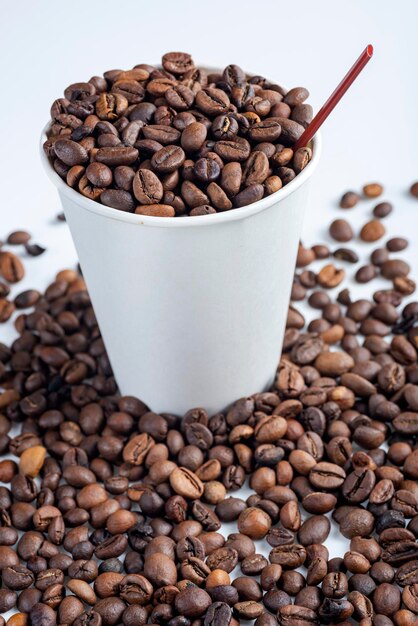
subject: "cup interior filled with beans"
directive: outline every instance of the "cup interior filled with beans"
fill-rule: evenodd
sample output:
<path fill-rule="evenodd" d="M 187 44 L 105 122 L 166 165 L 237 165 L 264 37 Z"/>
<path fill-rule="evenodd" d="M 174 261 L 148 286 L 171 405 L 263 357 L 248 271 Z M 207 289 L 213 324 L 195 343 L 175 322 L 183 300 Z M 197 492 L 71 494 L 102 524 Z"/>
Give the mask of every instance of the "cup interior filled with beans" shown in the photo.
<path fill-rule="evenodd" d="M 50 120 L 43 133 L 41 155 L 47 174 L 58 190 L 115 372 L 123 392 L 139 395 L 160 409 L 183 410 L 198 403 L 216 410 L 229 404 L 233 398 L 270 386 L 279 355 L 309 182 L 319 160 L 321 140 L 318 134 L 308 147 L 292 149 L 314 116 L 305 87 L 288 89 L 260 75 L 248 75 L 234 63 L 215 71 L 196 66 L 188 53 L 165 53 L 159 66 L 140 64 L 127 71 L 117 69 L 68 86 L 51 107 Z M 162 373 L 173 382 L 161 389 Z M 115 296 L 109 303 L 108 290 L 112 288 Z"/>
<path fill-rule="evenodd" d="M 313 118 L 308 89 L 297 87 L 289 90 L 259 75 L 249 75 L 232 63 L 219 72 L 196 67 L 190 55 L 185 53 L 166 53 L 160 67 L 141 63 L 129 71 L 111 70 L 86 82 L 71 83 L 64 91 L 64 96 L 53 101 L 43 149 L 54 170 L 68 186 L 84 196 L 105 206 L 140 215 L 164 217 L 199 216 L 223 212 L 249 205 L 273 194 L 295 179 L 312 159 L 312 147 L 292 148 Z"/>

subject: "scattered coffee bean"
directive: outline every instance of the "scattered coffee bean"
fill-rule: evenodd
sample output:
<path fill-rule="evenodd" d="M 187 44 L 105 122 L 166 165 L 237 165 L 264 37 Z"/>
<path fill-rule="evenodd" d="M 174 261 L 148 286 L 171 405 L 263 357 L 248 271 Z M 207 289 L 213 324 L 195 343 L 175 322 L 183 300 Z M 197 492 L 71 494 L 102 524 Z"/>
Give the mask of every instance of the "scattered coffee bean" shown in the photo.
<path fill-rule="evenodd" d="M 415 197 L 418 197 L 418 182 L 416 182 L 411 185 L 410 190 L 411 195 Z"/>
<path fill-rule="evenodd" d="M 31 235 L 27 232 L 22 230 L 18 230 L 13 232 L 9 234 L 6 240 L 8 244 L 13 245 L 20 245 L 25 244 L 31 239 Z"/>
<path fill-rule="evenodd" d="M 335 219 L 331 224 L 329 230 L 330 236 L 337 241 L 341 242 L 345 242 L 349 241 L 353 238 L 354 234 L 352 229 L 350 225 L 346 220 L 342 219 Z"/>
<path fill-rule="evenodd" d="M 388 216 L 393 210 L 393 207 L 391 203 L 387 202 L 381 202 L 376 205 L 373 210 L 373 215 L 377 218 L 381 219 Z"/>
<path fill-rule="evenodd" d="M 45 252 L 45 248 L 41 246 L 38 244 L 32 244 L 28 243 L 26 244 L 25 245 L 25 249 L 28 254 L 35 257 L 39 256 Z"/>
<path fill-rule="evenodd" d="M 374 198 L 380 196 L 383 192 L 383 187 L 381 184 L 377 183 L 370 183 L 363 186 L 363 191 L 364 195 L 368 198 Z"/>
<path fill-rule="evenodd" d="M 340 200 L 339 206 L 342 208 L 346 209 L 355 207 L 360 199 L 359 195 L 353 191 L 349 191 L 344 193 Z"/>
<path fill-rule="evenodd" d="M 403 250 L 407 248 L 408 244 L 408 242 L 405 238 L 399 237 L 389 239 L 386 243 L 386 248 L 391 252 L 398 252 Z"/>
<path fill-rule="evenodd" d="M 338 249 L 334 251 L 333 255 L 336 259 L 345 261 L 351 263 L 357 263 L 359 259 L 357 253 L 353 250 L 346 248 L 338 248 Z"/>
<path fill-rule="evenodd" d="M 378 220 L 371 220 L 365 224 L 362 228 L 360 232 L 360 240 L 367 242 L 373 242 L 379 239 L 384 236 L 385 232 L 385 228 L 382 223 Z"/>
<path fill-rule="evenodd" d="M 365 283 L 370 282 L 374 278 L 375 278 L 377 274 L 376 270 L 374 266 L 370 264 L 362 266 L 358 269 L 355 275 L 356 281 L 360 283 Z"/>

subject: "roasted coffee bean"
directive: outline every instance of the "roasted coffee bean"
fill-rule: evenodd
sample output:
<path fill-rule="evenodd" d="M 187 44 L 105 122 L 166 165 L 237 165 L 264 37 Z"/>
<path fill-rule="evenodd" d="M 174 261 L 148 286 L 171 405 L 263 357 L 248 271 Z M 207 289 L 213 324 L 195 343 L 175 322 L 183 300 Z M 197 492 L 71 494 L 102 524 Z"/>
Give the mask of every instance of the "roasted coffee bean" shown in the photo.
<path fill-rule="evenodd" d="M 133 192 L 137 200 L 142 204 L 154 204 L 159 202 L 163 196 L 163 187 L 160 181 L 152 171 L 143 169 L 139 169 L 133 179 Z"/>
<path fill-rule="evenodd" d="M 339 206 L 344 209 L 349 208 L 353 208 L 358 202 L 360 198 L 358 194 L 352 191 L 348 191 L 343 194 L 340 200 Z"/>
<path fill-rule="evenodd" d="M 341 242 L 345 242 L 349 241 L 353 238 L 354 234 L 352 229 L 349 223 L 345 220 L 341 219 L 337 219 L 331 223 L 329 230 L 331 237 L 337 241 Z"/>
<path fill-rule="evenodd" d="M 345 261 L 351 263 L 357 263 L 359 259 L 357 253 L 353 250 L 346 248 L 340 248 L 336 250 L 335 250 L 333 254 L 334 258 Z"/>
<path fill-rule="evenodd" d="M 186 587 L 177 594 L 175 598 L 175 607 L 178 612 L 188 618 L 198 618 L 205 614 L 206 611 L 212 603 L 211 598 L 207 592 L 202 589 L 194 587 Z"/>
<path fill-rule="evenodd" d="M 377 274 L 376 270 L 374 266 L 370 264 L 362 266 L 358 269 L 355 275 L 355 280 L 360 283 L 365 283 L 369 282 L 375 278 Z"/>
<path fill-rule="evenodd" d="M 277 546 L 273 548 L 269 555 L 269 559 L 272 564 L 278 564 L 285 568 L 295 569 L 301 566 L 306 561 L 306 549 L 301 545 L 292 543 L 292 544 Z"/>
<path fill-rule="evenodd" d="M 107 147 L 99 148 L 96 155 L 96 160 L 108 166 L 123 166 L 130 165 L 136 161 L 138 157 L 138 149 L 131 147 L 116 146 L 112 147 Z"/>
<path fill-rule="evenodd" d="M 232 617 L 232 612 L 230 606 L 225 602 L 213 602 L 208 608 L 205 615 L 204 622 L 203 621 L 204 626 L 227 626 L 231 623 Z"/>
<path fill-rule="evenodd" d="M 344 470 L 337 465 L 326 462 L 320 462 L 310 470 L 309 476 L 309 480 L 314 487 L 321 489 L 335 489 L 341 486 L 344 482 L 346 476 Z"/>
<path fill-rule="evenodd" d="M 25 273 L 23 265 L 20 259 L 14 253 L 8 252 L 0 251 L 0 274 L 4 279 L 10 283 L 14 283 L 19 282 L 23 278 Z"/>
<path fill-rule="evenodd" d="M 187 126 L 183 131 L 181 137 L 181 145 L 184 150 L 188 153 L 193 153 L 198 151 L 203 145 L 207 137 L 207 129 L 205 125 L 200 122 L 193 121 L 192 123 Z M 237 127 L 238 130 L 238 124 Z"/>
<path fill-rule="evenodd" d="M 88 162 L 88 152 L 78 143 L 69 139 L 58 139 L 54 144 L 54 151 L 56 156 L 65 164 L 71 167 L 75 165 L 79 165 Z"/>
<path fill-rule="evenodd" d="M 177 494 L 186 498 L 195 499 L 201 497 L 203 493 L 203 485 L 199 478 L 191 471 L 184 467 L 180 467 L 175 469 L 169 478 L 171 486 Z"/>

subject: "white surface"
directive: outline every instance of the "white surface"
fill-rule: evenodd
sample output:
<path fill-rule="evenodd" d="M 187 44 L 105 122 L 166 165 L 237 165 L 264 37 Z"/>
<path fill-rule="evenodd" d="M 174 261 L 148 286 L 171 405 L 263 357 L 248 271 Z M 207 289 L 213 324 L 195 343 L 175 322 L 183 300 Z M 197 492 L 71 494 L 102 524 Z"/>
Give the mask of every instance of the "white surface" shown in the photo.
<path fill-rule="evenodd" d="M 15 293 L 27 286 L 45 287 L 59 268 L 74 264 L 75 254 L 66 225 L 54 222 L 60 208 L 58 196 L 41 169 L 38 152 L 39 133 L 47 120 L 50 104 L 70 82 L 86 79 L 113 67 L 128 68 L 137 63 L 153 61 L 169 50 L 183 49 L 192 53 L 197 62 L 216 65 L 234 62 L 249 70 L 281 79 L 285 85 L 306 85 L 311 91 L 310 102 L 318 109 L 366 44 L 374 43 L 375 56 L 323 128 L 324 145 L 323 158 L 313 183 L 311 208 L 305 219 L 304 241 L 310 244 L 327 239 L 326 228 L 329 219 L 344 215 L 357 229 L 369 218 L 373 201 L 364 202 L 354 210 L 343 212 L 336 209 L 338 197 L 348 188 L 358 189 L 364 182 L 380 179 L 386 186 L 384 198 L 395 202 L 395 212 L 384 222 L 394 234 L 407 234 L 413 245 L 401 256 L 417 266 L 418 224 L 418 201 L 411 199 L 406 192 L 411 182 L 418 179 L 416 105 L 418 98 L 417 64 L 418 40 L 416 33 L 418 6 L 415 0 L 402 0 L 395 5 L 388 0 L 352 0 L 348 2 L 299 0 L 296 4 L 277 0 L 229 0 L 158 2 L 127 0 L 118 4 L 105 0 L 88 2 L 73 0 L 70 5 L 45 0 L 39 3 L 10 1 L 1 3 L 0 47 L 2 94 L 0 109 L 2 124 L 0 158 L 1 186 L 1 237 L 17 227 L 30 229 L 36 241 L 48 247 L 48 254 L 26 262 L 27 278 L 15 289 Z M 343 554 L 349 544 L 334 530 L 327 543 L 332 556 Z M 353 295 L 369 294 L 377 283 L 353 287 Z M 0 328 L 0 341 L 8 341 L 13 333 L 9 324 Z M 358 243 L 357 250 L 365 260 L 373 246 Z"/>

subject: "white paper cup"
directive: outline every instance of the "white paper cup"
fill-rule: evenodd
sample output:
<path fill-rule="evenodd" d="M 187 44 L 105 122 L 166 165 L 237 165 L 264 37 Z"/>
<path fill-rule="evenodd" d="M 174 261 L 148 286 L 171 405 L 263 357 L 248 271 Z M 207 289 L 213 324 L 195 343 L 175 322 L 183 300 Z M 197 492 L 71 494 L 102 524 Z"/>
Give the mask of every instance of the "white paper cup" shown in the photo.
<path fill-rule="evenodd" d="M 321 140 L 318 133 L 313 143 L 313 158 L 306 168 L 291 182 L 279 191 L 249 206 L 207 216 L 173 218 L 141 216 L 106 207 L 85 197 L 65 184 L 55 172 L 41 147 L 41 156 L 46 172 L 58 191 L 114 373 L 122 394 L 137 396 L 155 411 L 183 415 L 189 408 L 204 407 L 211 414 L 223 410 L 236 399 L 268 389 L 273 382 L 281 351 L 298 244 L 310 180 L 320 158 Z M 41 143 L 47 139 L 45 127 Z"/>

